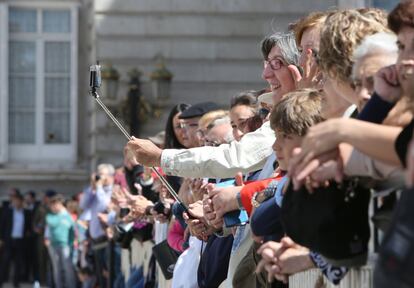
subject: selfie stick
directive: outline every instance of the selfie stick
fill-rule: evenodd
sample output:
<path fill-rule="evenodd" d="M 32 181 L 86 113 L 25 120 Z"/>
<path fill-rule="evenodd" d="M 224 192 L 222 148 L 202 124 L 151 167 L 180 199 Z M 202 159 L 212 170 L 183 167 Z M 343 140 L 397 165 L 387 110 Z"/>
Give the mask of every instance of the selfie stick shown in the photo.
<path fill-rule="evenodd" d="M 128 141 L 133 139 L 126 130 L 101 100 L 99 95 L 97 92 L 97 88 L 100 87 L 101 82 L 100 73 L 100 68 L 99 63 L 96 65 L 92 65 L 90 68 L 90 88 L 91 86 L 90 94 L 94 97 L 96 101 L 102 108 L 109 117 L 121 131 Z M 174 199 L 184 207 L 187 212 L 187 208 L 184 204 L 179 198 L 178 194 L 174 190 L 168 182 L 155 167 L 151 167 L 152 171 L 156 173 L 160 180 L 167 189 Z"/>

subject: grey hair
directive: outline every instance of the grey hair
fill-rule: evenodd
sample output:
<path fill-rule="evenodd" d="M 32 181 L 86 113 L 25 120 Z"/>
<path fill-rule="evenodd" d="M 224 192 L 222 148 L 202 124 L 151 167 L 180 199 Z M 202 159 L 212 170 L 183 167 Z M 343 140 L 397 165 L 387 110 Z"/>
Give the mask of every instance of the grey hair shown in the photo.
<path fill-rule="evenodd" d="M 397 55 L 398 51 L 397 43 L 397 38 L 395 34 L 391 33 L 384 32 L 380 32 L 368 36 L 364 38 L 360 45 L 355 49 L 353 53 L 352 58 L 354 62 L 362 58 L 376 54 L 393 54 Z"/>
<path fill-rule="evenodd" d="M 295 37 L 293 32 L 288 32 L 286 33 L 278 32 L 264 38 L 261 43 L 261 49 L 264 59 L 268 60 L 268 56 L 273 47 L 278 46 L 284 59 L 288 65 L 294 65 L 299 67 L 299 60 L 300 54 L 297 48 Z"/>
<path fill-rule="evenodd" d="M 229 116 L 223 116 L 225 117 L 218 118 L 213 120 L 207 127 L 207 129 L 211 129 L 216 126 L 226 124 L 231 124 L 231 121 Z"/>
<path fill-rule="evenodd" d="M 115 175 L 115 169 L 113 165 L 111 164 L 104 163 L 97 166 L 97 171 L 105 170 L 109 173 L 108 174 L 112 176 Z"/>

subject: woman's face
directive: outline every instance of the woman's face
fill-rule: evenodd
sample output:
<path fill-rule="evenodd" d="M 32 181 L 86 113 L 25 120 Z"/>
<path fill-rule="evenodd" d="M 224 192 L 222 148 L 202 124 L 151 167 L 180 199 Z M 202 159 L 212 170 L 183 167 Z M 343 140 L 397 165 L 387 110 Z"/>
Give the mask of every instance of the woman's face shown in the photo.
<path fill-rule="evenodd" d="M 321 110 L 323 117 L 327 119 L 332 118 L 341 117 L 345 111 L 351 104 L 351 103 L 339 95 L 334 88 L 333 80 L 331 78 L 324 76 L 323 93 L 322 110 Z"/>
<path fill-rule="evenodd" d="M 397 42 L 399 50 L 398 60 L 397 60 L 399 80 L 404 94 L 414 100 L 414 73 L 414 28 L 404 26 L 398 34 L 398 40 Z"/>
<path fill-rule="evenodd" d="M 302 36 L 299 49 L 300 53 L 299 66 L 304 67 L 305 65 L 306 57 L 308 50 L 309 49 L 313 49 L 317 51 L 319 51 L 320 38 L 320 28 L 321 27 L 317 26 L 315 27 L 306 29 L 302 35 Z"/>
<path fill-rule="evenodd" d="M 353 83 L 353 88 L 356 96 L 358 100 L 358 107 L 363 107 L 369 100 L 374 92 L 374 75 L 382 68 L 396 63 L 396 55 L 381 52 L 374 54 L 365 56 L 355 62 L 353 66 L 353 71 L 352 75 Z"/>
<path fill-rule="evenodd" d="M 174 133 L 179 143 L 185 147 L 189 146 L 188 145 L 188 140 L 187 136 L 183 127 L 183 121 L 185 120 L 179 119 L 179 117 L 181 113 L 177 113 L 173 118 L 173 125 Z"/>
<path fill-rule="evenodd" d="M 247 119 L 253 117 L 255 113 L 251 107 L 244 105 L 238 105 L 233 107 L 230 111 L 230 116 L 233 134 L 233 136 L 236 141 L 240 141 L 244 134 L 243 132 Z"/>
<path fill-rule="evenodd" d="M 277 104 L 282 98 L 286 93 L 290 92 L 295 90 L 295 83 L 292 75 L 289 69 L 288 70 L 288 65 L 285 61 L 282 55 L 279 47 L 274 46 L 271 50 L 267 58 L 264 62 L 264 68 L 262 74 L 262 78 L 268 82 L 271 90 L 273 93 L 273 104 Z"/>

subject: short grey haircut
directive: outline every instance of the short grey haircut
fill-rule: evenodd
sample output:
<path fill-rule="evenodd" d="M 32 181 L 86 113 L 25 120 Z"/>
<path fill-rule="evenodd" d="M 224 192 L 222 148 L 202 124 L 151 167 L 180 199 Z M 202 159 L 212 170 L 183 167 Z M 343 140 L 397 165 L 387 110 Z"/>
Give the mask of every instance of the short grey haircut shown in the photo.
<path fill-rule="evenodd" d="M 396 43 L 397 39 L 396 35 L 392 33 L 382 32 L 366 36 L 359 46 L 357 46 L 353 53 L 352 58 L 354 62 L 355 62 L 365 57 L 370 56 L 377 54 L 391 54 L 396 56 L 398 52 L 398 48 Z"/>
<path fill-rule="evenodd" d="M 261 49 L 264 59 L 267 60 L 270 52 L 272 48 L 276 46 L 280 48 L 283 58 L 288 65 L 294 65 L 299 67 L 299 62 L 300 54 L 297 48 L 295 37 L 293 32 L 281 33 L 283 32 L 278 32 L 264 38 L 261 43 Z"/>
<path fill-rule="evenodd" d="M 231 121 L 229 116 L 225 116 L 225 117 L 218 118 L 214 120 L 209 124 L 207 128 L 210 130 L 215 127 L 217 126 L 224 125 L 229 125 L 230 128 L 231 128 Z M 229 129 L 228 133 L 225 135 L 224 140 L 227 143 L 229 143 L 234 140 L 232 129 L 231 129 Z"/>
<path fill-rule="evenodd" d="M 229 124 L 230 126 L 231 122 L 230 118 L 229 116 L 225 116 L 220 118 L 215 119 L 208 125 L 207 129 L 211 129 L 216 126 L 225 124 Z"/>
<path fill-rule="evenodd" d="M 107 171 L 109 175 L 114 176 L 115 174 L 115 169 L 113 165 L 111 164 L 104 163 L 97 166 L 97 171 L 105 170 Z"/>

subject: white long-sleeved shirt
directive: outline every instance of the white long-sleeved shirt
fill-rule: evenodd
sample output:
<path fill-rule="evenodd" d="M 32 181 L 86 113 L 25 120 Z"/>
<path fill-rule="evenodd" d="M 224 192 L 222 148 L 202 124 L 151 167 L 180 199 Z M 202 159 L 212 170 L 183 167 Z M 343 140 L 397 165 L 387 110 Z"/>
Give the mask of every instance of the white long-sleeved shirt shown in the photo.
<path fill-rule="evenodd" d="M 223 144 L 218 147 L 200 147 L 196 148 L 179 150 L 175 149 L 164 149 L 161 158 L 161 166 L 164 172 L 170 175 L 186 177 L 193 177 L 226 178 L 233 177 L 238 172 L 246 173 L 256 171 L 262 169 L 268 157 L 273 153 L 272 146 L 275 140 L 275 136 L 273 131 L 270 127 L 270 122 L 265 122 L 260 128 L 253 132 L 245 134 L 240 141 L 234 141 L 229 144 Z"/>

